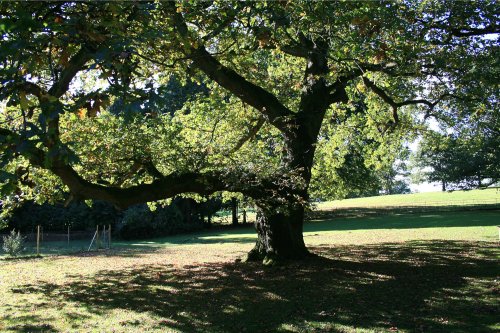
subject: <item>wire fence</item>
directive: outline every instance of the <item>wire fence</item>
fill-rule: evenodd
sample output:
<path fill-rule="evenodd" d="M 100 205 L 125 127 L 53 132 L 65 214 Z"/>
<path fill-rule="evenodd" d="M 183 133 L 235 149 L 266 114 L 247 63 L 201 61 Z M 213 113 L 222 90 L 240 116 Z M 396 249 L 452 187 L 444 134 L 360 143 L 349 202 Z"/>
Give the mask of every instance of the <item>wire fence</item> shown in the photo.
<path fill-rule="evenodd" d="M 28 233 L 22 234 L 24 241 L 24 249 L 21 254 L 27 256 L 35 255 L 58 254 L 65 254 L 88 251 L 92 251 L 111 248 L 111 230 L 110 225 L 97 227 L 95 230 L 79 231 L 74 231 L 69 228 L 63 232 L 61 231 L 44 231 L 42 227 L 35 229 Z M 0 234 L 0 244 L 3 245 L 3 238 L 9 234 Z M 0 256 L 2 255 L 0 250 Z"/>

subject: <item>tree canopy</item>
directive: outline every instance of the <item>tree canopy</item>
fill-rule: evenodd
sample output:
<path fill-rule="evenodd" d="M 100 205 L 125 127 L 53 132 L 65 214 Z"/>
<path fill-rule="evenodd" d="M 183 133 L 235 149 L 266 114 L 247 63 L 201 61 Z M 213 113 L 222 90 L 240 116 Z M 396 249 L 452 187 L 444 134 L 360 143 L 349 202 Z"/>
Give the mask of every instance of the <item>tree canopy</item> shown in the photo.
<path fill-rule="evenodd" d="M 307 254 L 302 237 L 303 206 L 310 198 L 309 186 L 329 196 L 336 193 L 326 187 L 365 181 L 365 176 L 390 165 L 398 158 L 403 143 L 414 136 L 427 118 L 451 120 L 481 114 L 490 109 L 498 119 L 498 51 L 499 13 L 496 1 L 454 2 L 436 0 L 423 2 L 282 1 L 262 2 L 188 1 L 172 2 L 107 2 L 1 3 L 0 10 L 2 40 L 0 44 L 0 97 L 4 102 L 0 132 L 3 195 L 46 197 L 52 192 L 69 191 L 74 199 L 101 199 L 122 207 L 188 193 L 208 195 L 217 191 L 239 192 L 253 198 L 262 211 L 258 226 L 259 238 L 255 253 L 296 258 Z"/>

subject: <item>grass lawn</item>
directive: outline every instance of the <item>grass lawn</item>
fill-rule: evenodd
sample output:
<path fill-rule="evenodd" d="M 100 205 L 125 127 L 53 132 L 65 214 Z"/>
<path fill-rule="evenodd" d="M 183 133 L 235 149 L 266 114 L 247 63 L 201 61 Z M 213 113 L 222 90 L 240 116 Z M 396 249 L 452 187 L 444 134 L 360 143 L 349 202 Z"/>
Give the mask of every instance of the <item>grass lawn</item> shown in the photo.
<path fill-rule="evenodd" d="M 497 332 L 500 328 L 499 294 L 500 282 L 498 230 L 500 215 L 499 211 L 476 211 L 405 215 L 395 215 L 310 221 L 305 226 L 305 241 L 312 251 L 320 255 L 318 259 L 269 268 L 260 265 L 234 262 L 254 246 L 255 235 L 251 228 L 207 232 L 136 242 L 115 243 L 113 250 L 24 260 L 0 260 L 0 332 L 9 332 Z"/>
<path fill-rule="evenodd" d="M 320 203 L 316 204 L 319 210 L 323 210 L 358 207 L 362 208 L 373 207 L 409 206 L 418 205 L 440 206 L 445 205 L 472 205 L 485 203 L 494 204 L 492 203 L 500 204 L 500 189 L 495 188 L 485 189 L 464 191 L 442 192 L 432 192 L 396 195 L 388 195 L 360 198 L 338 200 Z"/>

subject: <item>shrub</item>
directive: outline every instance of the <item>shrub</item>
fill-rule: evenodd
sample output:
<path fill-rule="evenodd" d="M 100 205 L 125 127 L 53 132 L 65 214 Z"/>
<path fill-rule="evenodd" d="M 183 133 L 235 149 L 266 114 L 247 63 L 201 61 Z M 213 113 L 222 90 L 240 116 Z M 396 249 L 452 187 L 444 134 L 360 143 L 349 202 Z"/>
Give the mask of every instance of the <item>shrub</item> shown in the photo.
<path fill-rule="evenodd" d="M 16 256 L 20 254 L 24 249 L 24 246 L 25 238 L 21 236 L 21 234 L 18 230 L 17 234 L 13 229 L 10 234 L 6 236 L 3 237 L 3 250 L 11 256 Z"/>
<path fill-rule="evenodd" d="M 176 204 L 172 204 L 164 207 L 159 207 L 154 213 L 153 225 L 159 235 L 163 236 L 165 235 L 169 235 L 201 229 L 203 225 L 201 223 L 197 223 L 196 224 L 197 220 L 191 223 L 187 223 L 185 220 L 185 217 L 182 212 Z"/>
<path fill-rule="evenodd" d="M 164 207 L 159 207 L 154 211 L 150 211 L 147 205 L 140 205 L 132 206 L 124 212 L 120 226 L 117 228 L 121 237 L 126 240 L 137 239 L 144 239 L 169 235 L 198 230 L 203 227 L 202 220 L 191 215 L 188 221 L 180 208 L 175 203 Z"/>
<path fill-rule="evenodd" d="M 152 220 L 153 218 L 152 213 L 147 205 L 136 205 L 129 208 L 124 212 L 122 222 L 121 220 L 122 226 L 120 230 L 120 235 L 123 239 L 127 240 L 134 239 L 144 239 L 149 238 L 154 236 L 154 230 L 152 226 Z"/>

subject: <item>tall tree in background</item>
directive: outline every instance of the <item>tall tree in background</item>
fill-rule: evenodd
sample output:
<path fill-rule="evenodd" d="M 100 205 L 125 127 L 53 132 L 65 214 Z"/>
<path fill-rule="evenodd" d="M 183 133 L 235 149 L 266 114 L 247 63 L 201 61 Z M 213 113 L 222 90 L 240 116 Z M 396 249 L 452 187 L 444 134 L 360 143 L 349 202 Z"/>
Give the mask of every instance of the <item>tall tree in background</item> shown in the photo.
<path fill-rule="evenodd" d="M 1 98 L 8 102 L 0 131 L 2 150 L 4 191 L 19 191 L 20 180 L 26 181 L 36 173 L 70 191 L 74 198 L 107 200 L 120 207 L 167 198 L 183 193 L 208 194 L 222 190 L 242 193 L 254 199 L 260 211 L 257 223 L 258 241 L 249 259 L 302 258 L 308 255 L 302 235 L 304 212 L 308 199 L 316 149 L 321 141 L 337 140 L 337 147 L 364 140 L 373 146 L 367 164 L 378 165 L 412 133 L 414 121 L 459 112 L 478 113 L 480 109 L 497 109 L 497 83 L 490 71 L 498 72 L 498 7 L 494 1 L 462 2 L 435 1 L 423 2 L 320 2 L 298 1 L 254 2 L 207 2 L 185 1 L 152 3 L 2 3 L 1 80 Z M 160 91 L 173 73 L 183 79 L 201 82 L 208 90 L 187 101 L 180 110 L 163 110 L 171 106 L 161 102 Z M 346 140 L 343 134 L 348 130 L 356 140 Z M 13 171 L 13 160 L 24 168 Z M 321 130 L 330 126 L 324 137 Z"/>
<path fill-rule="evenodd" d="M 468 117 L 464 120 L 466 124 L 449 129 L 450 134 L 443 134 L 443 132 L 429 131 L 425 133 L 413 158 L 413 165 L 420 170 L 424 181 L 441 183 L 443 191 L 457 189 L 483 188 L 500 182 L 500 117 L 497 110 L 486 110 L 480 116 L 480 120 Z"/>

